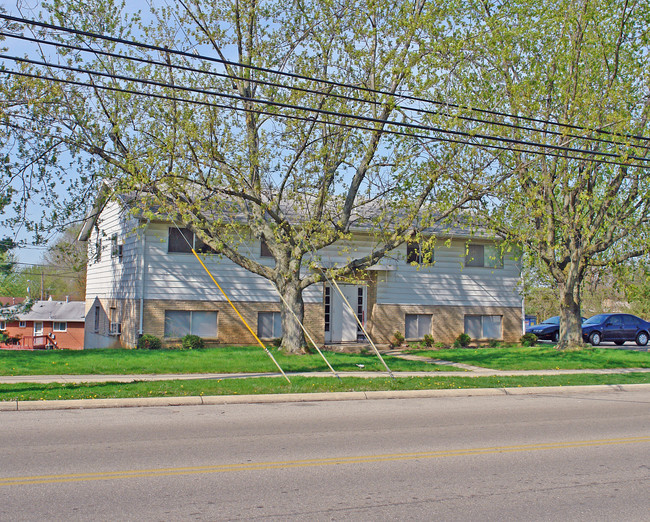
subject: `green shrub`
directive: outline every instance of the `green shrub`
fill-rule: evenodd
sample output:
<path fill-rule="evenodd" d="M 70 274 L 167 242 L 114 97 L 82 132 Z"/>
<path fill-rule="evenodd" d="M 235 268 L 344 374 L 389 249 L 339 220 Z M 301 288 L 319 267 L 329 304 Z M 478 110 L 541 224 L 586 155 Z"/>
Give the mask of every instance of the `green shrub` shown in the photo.
<path fill-rule="evenodd" d="M 496 339 L 492 339 L 488 341 L 488 347 L 492 348 L 496 348 L 499 346 L 500 342 Z"/>
<path fill-rule="evenodd" d="M 436 348 L 444 348 L 446 347 L 445 343 L 441 341 L 436 341 L 433 346 Z"/>
<path fill-rule="evenodd" d="M 435 343 L 433 336 L 429 334 L 425 334 L 423 338 L 423 341 L 426 347 L 430 348 L 434 346 L 434 341 Z"/>
<path fill-rule="evenodd" d="M 161 340 L 157 337 L 153 335 L 149 334 L 143 334 L 138 340 L 137 345 L 138 349 L 161 349 L 162 345 Z"/>
<path fill-rule="evenodd" d="M 390 344 L 393 348 L 401 346 L 404 342 L 405 338 L 403 334 L 399 331 L 395 331 L 393 335 L 393 339 Z"/>
<path fill-rule="evenodd" d="M 471 337 L 467 334 L 466 333 L 462 333 L 458 335 L 458 336 L 455 340 L 453 346 L 455 348 L 467 347 L 471 341 Z"/>
<path fill-rule="evenodd" d="M 535 346 L 537 343 L 538 338 L 535 334 L 531 333 L 526 333 L 520 338 L 520 342 L 524 347 Z"/>
<path fill-rule="evenodd" d="M 188 334 L 181 338 L 182 348 L 187 350 L 196 349 L 203 349 L 205 346 L 204 340 L 200 337 L 192 334 Z"/>

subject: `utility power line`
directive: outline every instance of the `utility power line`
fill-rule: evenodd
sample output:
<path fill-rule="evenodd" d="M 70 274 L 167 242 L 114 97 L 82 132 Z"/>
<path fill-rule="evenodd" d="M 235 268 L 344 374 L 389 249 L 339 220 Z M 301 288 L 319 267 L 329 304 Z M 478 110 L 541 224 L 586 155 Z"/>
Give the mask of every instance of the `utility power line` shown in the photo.
<path fill-rule="evenodd" d="M 266 80 L 207 70 L 177 64 L 167 63 L 147 58 L 132 56 L 60 42 L 39 39 L 23 35 L 0 31 L 0 36 L 8 37 L 39 44 L 43 44 L 102 56 L 130 61 L 172 69 L 226 79 L 244 81 L 276 88 L 356 102 L 377 105 L 377 101 L 350 96 L 292 85 L 283 84 Z M 407 112 L 412 112 L 434 116 L 440 116 L 472 122 L 539 133 L 607 144 L 629 146 L 627 143 L 589 136 L 556 131 L 546 128 L 542 129 L 493 120 L 486 120 L 457 113 L 444 112 L 412 107 L 397 104 L 395 108 Z M 405 97 L 409 99 L 428 104 L 444 105 L 448 107 L 461 107 L 451 104 L 447 104 L 421 98 Z M 547 125 L 557 126 L 562 125 L 545 120 L 537 120 Z M 644 149 L 650 149 L 649 146 L 638 144 L 634 146 Z M 617 134 L 603 133 L 618 137 L 626 137 Z M 510 115 L 506 117 L 518 119 L 521 117 Z M 246 66 L 237 62 L 231 63 L 237 63 L 238 67 Z M 353 87 L 357 90 L 364 90 L 360 87 Z M 400 98 L 406 98 L 402 95 L 394 95 Z M 344 84 L 337 84 L 343 87 L 348 87 Z M 481 112 L 477 109 L 469 109 L 473 111 Z"/>
<path fill-rule="evenodd" d="M 224 97 L 232 100 L 312 112 L 317 114 L 346 118 L 382 126 L 386 125 L 415 130 L 455 135 L 470 139 L 486 139 L 495 142 L 536 147 L 543 150 L 522 149 L 510 146 L 506 147 L 492 144 L 416 133 L 329 121 L 323 123 L 336 126 L 422 139 L 468 145 L 505 151 L 551 156 L 590 162 L 642 168 L 649 168 L 650 165 L 632 164 L 626 160 L 627 155 L 558 146 L 466 132 L 448 130 L 421 125 L 330 111 L 226 94 L 130 77 L 124 77 L 98 71 L 94 71 L 0 54 L 0 58 L 4 58 L 93 75 L 101 76 L 177 90 L 181 90 L 219 97 Z M 155 98 L 168 101 L 183 102 L 198 105 L 271 116 L 314 123 L 317 119 L 294 115 L 290 115 L 262 110 L 178 97 L 111 86 L 54 77 L 44 77 L 40 75 L 6 69 L 2 72 L 14 75 L 78 86 Z M 622 161 L 612 161 L 599 158 L 567 155 L 566 152 L 609 157 L 622 159 Z M 630 158 L 640 161 L 650 161 L 650 159 L 635 156 Z M 546 148 L 565 153 L 550 152 Z"/>
<path fill-rule="evenodd" d="M 19 23 L 67 33 L 155 51 L 169 55 L 173 55 L 210 62 L 232 67 L 237 67 L 259 72 L 318 83 L 334 87 L 342 87 L 368 93 L 400 98 L 411 101 L 415 101 L 474 112 L 556 126 L 560 128 L 567 128 L 581 131 L 598 133 L 613 136 L 648 141 L 650 137 L 608 131 L 603 129 L 597 129 L 565 123 L 554 122 L 547 120 L 486 109 L 481 109 L 407 95 L 398 95 L 385 91 L 323 79 L 315 78 L 299 74 L 271 69 L 218 58 L 171 49 L 160 46 L 89 32 L 25 18 L 11 16 L 0 12 L 0 18 Z M 91 50 L 87 52 L 95 52 Z"/>

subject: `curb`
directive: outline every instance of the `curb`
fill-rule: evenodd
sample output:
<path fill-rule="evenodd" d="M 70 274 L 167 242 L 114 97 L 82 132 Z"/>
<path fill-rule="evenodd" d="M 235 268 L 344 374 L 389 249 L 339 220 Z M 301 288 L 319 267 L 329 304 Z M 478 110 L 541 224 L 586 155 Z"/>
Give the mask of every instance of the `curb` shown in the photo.
<path fill-rule="evenodd" d="M 216 405 L 236 404 L 283 403 L 363 400 L 458 397 L 487 396 L 550 395 L 565 395 L 575 393 L 616 392 L 628 392 L 650 390 L 650 384 L 639 384 L 536 387 L 418 390 L 314 393 L 247 395 L 133 398 L 119 399 L 91 399 L 36 401 L 0 401 L 0 412 L 13 411 L 59 410 L 82 409 L 120 408 Z"/>

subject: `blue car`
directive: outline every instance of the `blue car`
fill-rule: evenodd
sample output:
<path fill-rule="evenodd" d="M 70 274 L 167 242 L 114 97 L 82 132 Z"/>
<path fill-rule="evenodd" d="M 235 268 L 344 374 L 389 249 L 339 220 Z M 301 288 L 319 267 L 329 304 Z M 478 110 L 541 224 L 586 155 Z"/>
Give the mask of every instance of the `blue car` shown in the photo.
<path fill-rule="evenodd" d="M 636 316 L 630 314 L 612 313 L 606 313 L 604 314 L 598 314 L 586 320 L 582 326 L 582 330 L 583 340 L 596 346 L 603 342 L 612 342 L 619 346 L 624 344 L 627 341 L 635 341 L 637 345 L 644 346 L 648 343 L 650 332 L 650 323 Z"/>
<path fill-rule="evenodd" d="M 560 316 L 553 316 L 538 324 L 526 328 L 526 333 L 532 333 L 540 340 L 548 340 L 556 342 L 559 340 L 559 334 Z"/>

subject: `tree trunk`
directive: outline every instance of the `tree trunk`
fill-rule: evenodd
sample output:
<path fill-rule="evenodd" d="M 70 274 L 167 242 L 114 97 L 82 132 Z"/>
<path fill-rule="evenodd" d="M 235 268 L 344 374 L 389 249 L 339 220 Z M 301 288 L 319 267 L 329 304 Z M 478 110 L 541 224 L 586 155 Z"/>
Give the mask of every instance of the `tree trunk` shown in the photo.
<path fill-rule="evenodd" d="M 557 349 L 561 350 L 569 348 L 583 347 L 582 332 L 580 286 L 579 278 L 569 278 L 568 282 L 560 286 L 561 300 L 560 305 L 560 318 L 559 341 L 557 345 Z"/>
<path fill-rule="evenodd" d="M 302 295 L 302 291 L 299 287 L 299 282 L 291 283 L 285 285 L 279 289 L 286 303 L 283 303 L 281 316 L 282 324 L 282 341 L 281 348 L 287 352 L 296 354 L 301 353 L 305 344 L 305 338 L 300 323 L 304 321 L 304 303 Z"/>

